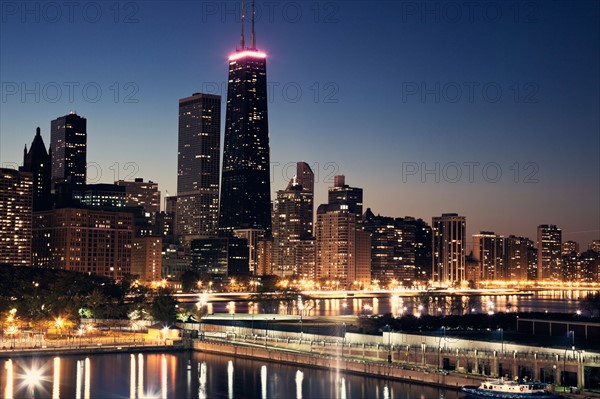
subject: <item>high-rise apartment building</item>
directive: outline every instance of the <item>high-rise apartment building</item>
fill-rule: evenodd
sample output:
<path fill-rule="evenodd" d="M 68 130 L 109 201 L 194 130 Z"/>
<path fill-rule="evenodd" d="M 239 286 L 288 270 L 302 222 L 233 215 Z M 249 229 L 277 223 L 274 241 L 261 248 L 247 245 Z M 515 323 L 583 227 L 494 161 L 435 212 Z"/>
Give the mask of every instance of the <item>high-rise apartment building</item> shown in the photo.
<path fill-rule="evenodd" d="M 494 280 L 502 280 L 506 278 L 506 272 L 504 264 L 504 238 L 492 232 L 483 231 L 478 234 L 473 234 L 473 258 L 479 262 L 479 269 L 481 273 L 481 280 L 485 281 Z"/>
<path fill-rule="evenodd" d="M 343 208 L 356 215 L 360 218 L 363 212 L 363 192 L 362 188 L 351 187 L 345 184 L 345 175 L 334 176 L 334 186 L 329 188 L 328 193 L 328 203 L 331 205 L 342 205 Z"/>
<path fill-rule="evenodd" d="M 85 184 L 86 180 L 86 171 L 87 165 L 86 161 L 87 151 L 87 119 L 79 116 L 74 111 L 66 115 L 51 121 L 51 130 L 50 153 L 51 161 L 52 165 L 51 170 L 51 181 L 52 189 L 55 189 L 57 184 L 69 183 L 79 185 Z"/>
<path fill-rule="evenodd" d="M 569 255 L 573 253 L 578 254 L 579 252 L 579 245 L 577 242 L 573 241 L 566 241 L 562 243 L 562 250 L 561 254 L 562 256 Z"/>
<path fill-rule="evenodd" d="M 313 193 L 309 191 L 304 191 L 303 186 L 296 184 L 294 180 L 285 190 L 281 190 L 277 192 L 277 196 L 273 204 L 273 246 L 272 250 L 273 274 L 282 277 L 288 277 L 298 273 L 297 247 L 301 240 L 311 240 L 313 235 Z"/>
<path fill-rule="evenodd" d="M 385 285 L 395 281 L 400 284 L 411 285 L 416 276 L 415 259 L 415 225 L 409 221 L 405 223 L 405 219 L 374 215 L 371 210 L 367 209 L 362 218 L 362 228 L 371 234 L 371 278 Z"/>
<path fill-rule="evenodd" d="M 17 266 L 31 266 L 32 221 L 33 203 L 33 173 L 4 168 L 0 168 L 0 262 Z"/>
<path fill-rule="evenodd" d="M 465 259 L 466 235 L 466 218 L 455 213 L 446 213 L 441 216 L 432 218 L 432 247 L 433 251 L 432 268 L 432 278 L 438 285 L 449 286 L 459 283 L 465 280 Z"/>
<path fill-rule="evenodd" d="M 216 235 L 218 226 L 219 196 L 220 138 L 221 114 L 221 97 L 217 95 L 196 93 L 189 97 L 179 100 L 178 160 L 177 196 L 175 216 L 176 235 L 194 237 L 206 237 Z"/>
<path fill-rule="evenodd" d="M 528 272 L 530 263 L 532 262 L 530 254 L 534 246 L 533 242 L 527 238 L 511 235 L 505 238 L 504 250 L 505 250 L 504 260 L 506 271 L 506 280 L 519 281 L 528 280 L 529 278 Z"/>
<path fill-rule="evenodd" d="M 554 225 L 539 225 L 537 231 L 538 269 L 537 267 L 538 276 L 538 280 L 555 281 L 562 281 L 562 266 L 561 262 L 562 234 L 561 229 Z"/>
<path fill-rule="evenodd" d="M 339 281 L 339 289 L 356 289 L 371 285 L 371 234 L 363 230 L 359 221 L 360 215 L 355 211 L 362 211 L 362 189 L 356 189 L 345 186 L 343 178 L 338 178 L 331 189 L 329 197 L 334 203 L 320 205 L 317 210 L 316 237 L 316 279 Z M 348 195 L 353 192 L 358 195 Z M 336 192 L 332 196 L 331 191 Z"/>

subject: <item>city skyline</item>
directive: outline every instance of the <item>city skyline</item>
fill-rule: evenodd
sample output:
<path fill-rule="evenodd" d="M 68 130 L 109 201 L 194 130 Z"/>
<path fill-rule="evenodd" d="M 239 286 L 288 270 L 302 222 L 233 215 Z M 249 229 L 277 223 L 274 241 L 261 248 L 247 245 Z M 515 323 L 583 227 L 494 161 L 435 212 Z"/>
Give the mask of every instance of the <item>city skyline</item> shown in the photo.
<path fill-rule="evenodd" d="M 357 21 L 373 27 L 377 16 L 385 20 L 383 2 L 366 7 L 363 19 L 358 17 L 357 4 L 321 3 L 317 24 L 307 6 L 298 25 L 283 17 L 269 25 L 267 15 L 258 20 L 261 42 L 269 57 L 269 70 L 274 96 L 269 104 L 272 160 L 271 197 L 294 175 L 283 168 L 304 159 L 315 171 L 315 205 L 324 204 L 332 175 L 343 174 L 365 191 L 364 205 L 385 216 L 416 216 L 430 222 L 432 217 L 451 211 L 465 216 L 468 221 L 467 238 L 482 230 L 535 238 L 537 225 L 553 224 L 562 229 L 563 241 L 575 240 L 584 248 L 599 235 L 598 141 L 598 91 L 598 54 L 597 37 L 589 35 L 599 23 L 586 18 L 599 8 L 592 1 L 568 10 L 563 1 L 548 5 L 533 2 L 536 21 L 516 23 L 512 14 L 497 23 L 482 18 L 478 23 L 453 24 L 439 11 L 440 22 L 403 12 L 399 32 L 413 39 L 429 27 L 433 32 L 417 41 L 388 38 L 384 31 L 394 29 L 390 24 L 362 38 L 354 33 L 341 43 L 335 42 Z M 0 135 L 2 166 L 21 166 L 23 144 L 30 144 L 32 130 L 39 125 L 45 143 L 50 143 L 48 122 L 73 110 L 88 119 L 88 159 L 102 171 L 101 183 L 141 177 L 157 182 L 162 192 L 175 195 L 177 118 L 175 100 L 195 92 L 218 87 L 223 96 L 225 55 L 235 44 L 238 21 L 231 15 L 210 16 L 207 10 L 181 1 L 165 11 L 167 17 L 184 8 L 207 22 L 194 27 L 203 32 L 217 32 L 206 53 L 174 57 L 169 66 L 139 67 L 140 78 L 125 69 L 132 60 L 126 57 L 115 75 L 105 74 L 94 68 L 89 75 L 70 67 L 59 73 L 50 65 L 42 71 L 22 68 L 31 56 L 18 49 L 18 29 L 31 28 L 43 38 L 63 38 L 68 24 L 23 23 L 3 13 L 2 36 L 2 103 Z M 86 101 L 49 103 L 49 83 L 73 81 L 98 82 L 105 96 L 97 103 Z M 93 26 L 93 32 L 131 31 L 133 39 L 150 28 L 160 4 L 139 4 L 138 24 L 116 24 L 108 18 Z M 465 82 L 494 83 L 503 89 L 505 101 L 449 101 L 457 86 L 466 91 Z M 364 43 L 375 38 L 373 51 L 380 55 L 385 45 L 394 45 L 389 65 L 358 59 L 357 64 L 371 73 L 356 81 L 358 70 L 351 68 L 343 73 L 333 67 L 337 61 L 348 63 L 352 56 L 369 54 Z M 148 80 L 159 68 L 179 75 L 172 88 L 159 81 L 155 91 L 148 91 Z M 445 51 L 435 41 L 443 31 L 452 28 L 451 36 L 464 38 L 465 48 Z M 309 53 L 309 45 L 301 42 L 297 48 L 286 46 L 286 40 L 302 31 L 322 65 L 314 66 L 300 56 Z M 39 103 L 32 94 L 10 95 L 11 82 L 41 83 Z M 376 70 L 393 75 L 402 60 L 408 65 L 393 90 L 385 88 Z M 305 95 L 298 101 L 284 100 L 278 88 L 285 84 L 291 90 L 299 84 Z M 530 57 L 521 65 L 504 65 L 510 74 L 489 63 L 517 56 Z M 565 65 L 546 61 L 551 56 L 549 43 L 560 46 Z M 139 87 L 138 103 L 125 102 L 122 98 L 134 91 L 124 86 L 131 80 Z M 324 102 L 326 83 L 332 83 L 337 102 Z M 426 61 L 448 59 L 448 74 Z M 143 155 L 129 150 L 147 138 L 157 145 L 143 145 Z M 537 102 L 515 101 L 518 90 L 526 97 L 537 93 Z M 156 53 L 148 41 L 138 43 L 147 57 Z M 82 51 L 109 47 L 110 37 Z M 470 61 L 482 62 L 482 67 L 456 71 Z M 138 172 L 128 178 L 127 161 L 137 165 Z M 426 44 L 434 44 L 436 56 L 422 53 Z M 509 36 L 504 40 L 490 31 L 496 26 Z M 419 76 L 415 68 L 420 65 L 432 70 Z M 438 177 L 422 171 L 435 168 L 438 163 Z M 473 183 L 467 178 L 471 166 L 476 171 Z M 520 34 L 528 34 L 529 44 L 517 40 Z M 503 177 L 496 183 L 492 182 L 499 167 Z M 419 93 L 422 81 L 432 94 Z M 473 61 L 469 48 L 483 56 Z M 491 165 L 486 177 L 480 173 L 484 165 Z M 90 36 L 72 37 L 74 45 Z M 191 29 L 183 23 L 178 25 L 183 34 Z M 31 53 L 46 54 L 37 44 Z M 454 183 L 457 165 L 463 176 Z M 325 50 L 334 44 L 339 45 L 331 55 Z M 468 38 L 473 29 L 479 34 L 478 39 Z M 324 43 L 310 29 L 316 27 Z M 112 91 L 109 87 L 115 80 L 120 83 Z M 399 59 L 395 52 L 412 55 Z M 594 38 L 585 43 L 575 37 Z M 79 32 L 85 20 L 74 26 Z M 324 23 L 329 16 L 337 23 Z M 539 182 L 523 183 L 528 177 Z M 166 47 L 175 43 L 166 37 Z M 179 14 L 184 21 L 193 17 Z M 128 50 L 124 44 L 116 52 Z M 112 101 L 119 91 L 120 101 Z M 506 43 L 516 46 L 503 50 Z M 511 52 L 499 57 L 499 51 Z"/>

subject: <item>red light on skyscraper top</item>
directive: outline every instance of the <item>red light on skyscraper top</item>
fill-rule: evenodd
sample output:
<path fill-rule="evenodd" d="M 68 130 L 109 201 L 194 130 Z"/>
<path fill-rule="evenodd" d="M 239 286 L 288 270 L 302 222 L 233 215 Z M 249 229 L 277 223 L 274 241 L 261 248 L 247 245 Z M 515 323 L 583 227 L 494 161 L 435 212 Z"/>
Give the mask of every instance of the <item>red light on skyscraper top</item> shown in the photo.
<path fill-rule="evenodd" d="M 247 50 L 246 50 L 233 54 L 229 56 L 229 61 L 233 61 L 242 58 L 247 57 L 262 58 L 266 58 L 266 53 L 262 52 Z"/>

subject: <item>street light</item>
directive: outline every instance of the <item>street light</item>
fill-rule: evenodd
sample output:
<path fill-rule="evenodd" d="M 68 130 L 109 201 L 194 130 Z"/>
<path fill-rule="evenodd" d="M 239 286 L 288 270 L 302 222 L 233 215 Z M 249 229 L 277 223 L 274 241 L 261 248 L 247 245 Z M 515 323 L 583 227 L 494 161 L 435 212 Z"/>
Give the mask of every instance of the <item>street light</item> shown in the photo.
<path fill-rule="evenodd" d="M 501 337 L 501 353 L 504 354 L 503 337 L 503 328 L 499 328 Z"/>

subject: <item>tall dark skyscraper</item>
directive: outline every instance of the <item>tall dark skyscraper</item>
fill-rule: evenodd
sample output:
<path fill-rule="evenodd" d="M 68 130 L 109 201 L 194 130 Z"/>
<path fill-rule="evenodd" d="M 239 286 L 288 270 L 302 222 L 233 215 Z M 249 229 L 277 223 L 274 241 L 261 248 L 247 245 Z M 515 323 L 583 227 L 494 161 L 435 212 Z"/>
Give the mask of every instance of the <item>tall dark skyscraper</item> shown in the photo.
<path fill-rule="evenodd" d="M 74 111 L 69 114 L 51 121 L 51 140 L 50 149 L 52 166 L 51 181 L 53 190 L 57 184 L 65 183 L 85 184 L 86 178 L 87 128 L 87 121 L 85 118 L 78 116 Z"/>
<path fill-rule="evenodd" d="M 229 70 L 223 162 L 219 219 L 219 230 L 221 234 L 230 235 L 236 229 L 256 228 L 264 230 L 268 238 L 271 234 L 270 166 L 267 97 L 266 54 L 256 50 L 254 28 L 254 5 L 252 11 L 252 44 L 249 48 L 245 46 L 244 31 L 244 10 L 242 10 L 242 31 L 240 48 L 229 57 Z"/>
<path fill-rule="evenodd" d="M 43 141 L 39 126 L 36 130 L 36 134 L 28 152 L 25 146 L 23 165 L 19 170 L 32 173 L 33 181 L 33 211 L 46 210 L 51 207 L 51 163 L 50 156 Z"/>
<path fill-rule="evenodd" d="M 185 236 L 204 237 L 216 235 L 218 222 L 220 149 L 221 103 L 221 97 L 216 95 L 196 93 L 190 97 L 179 100 L 178 164 L 176 219 L 176 234 Z"/>

